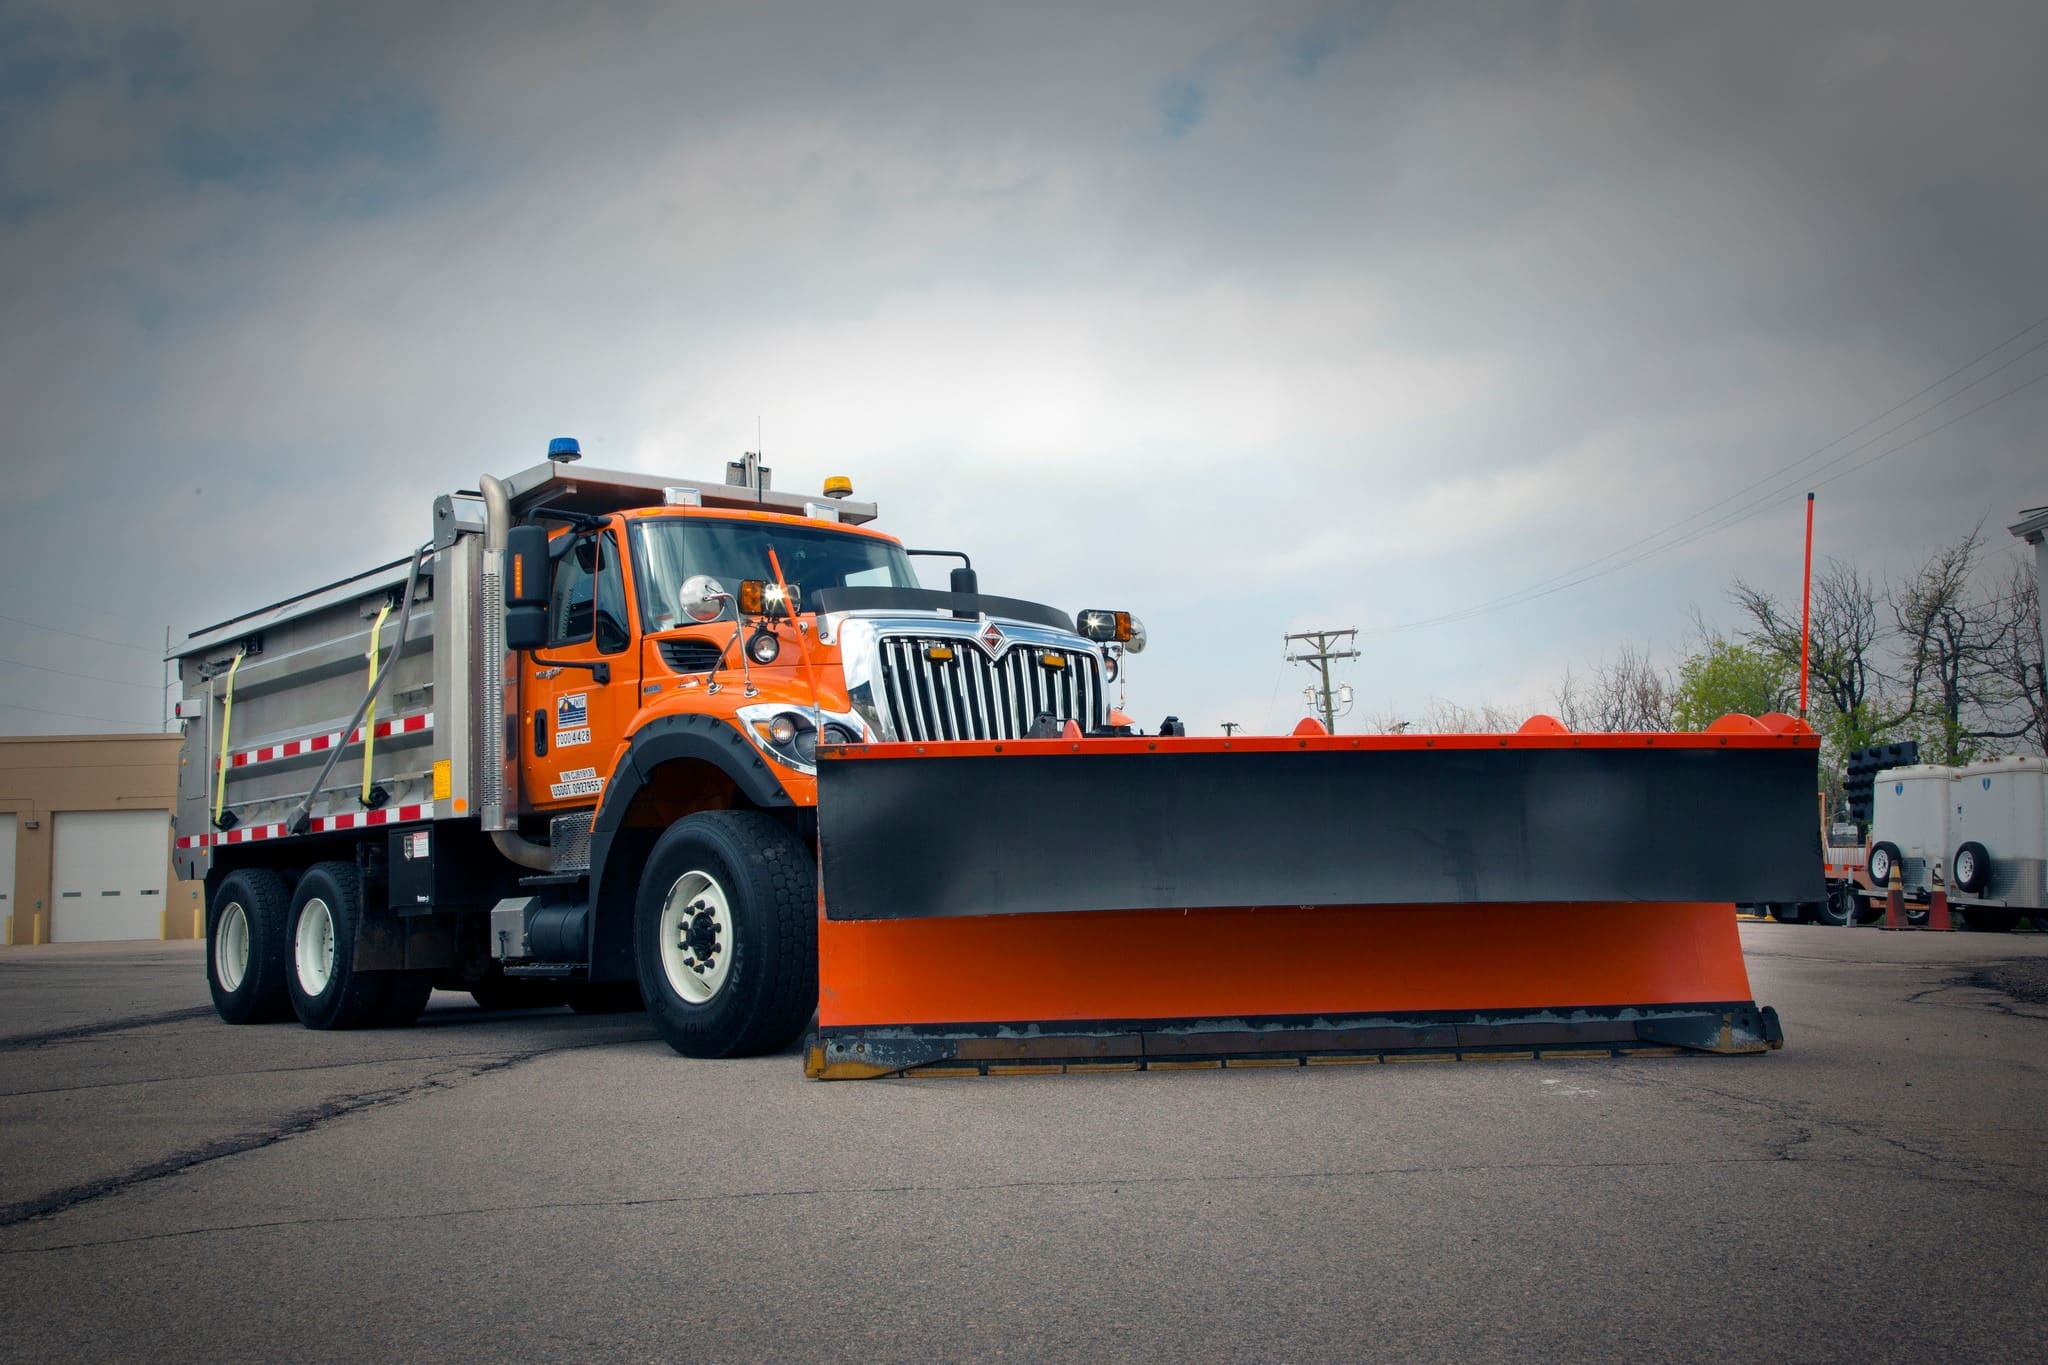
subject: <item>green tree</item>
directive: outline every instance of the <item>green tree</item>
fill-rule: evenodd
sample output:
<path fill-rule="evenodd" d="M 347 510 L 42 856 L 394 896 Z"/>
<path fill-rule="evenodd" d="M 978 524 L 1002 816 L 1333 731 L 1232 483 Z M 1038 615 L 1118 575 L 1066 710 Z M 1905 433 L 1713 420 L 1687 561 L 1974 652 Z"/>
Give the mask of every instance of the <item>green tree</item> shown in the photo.
<path fill-rule="evenodd" d="M 1716 636 L 1681 662 L 1672 707 L 1672 720 L 1678 730 L 1701 731 L 1721 716 L 1732 713 L 1759 715 L 1767 712 L 1787 710 L 1796 705 L 1796 678 L 1779 657 L 1764 649 L 1732 642 Z"/>

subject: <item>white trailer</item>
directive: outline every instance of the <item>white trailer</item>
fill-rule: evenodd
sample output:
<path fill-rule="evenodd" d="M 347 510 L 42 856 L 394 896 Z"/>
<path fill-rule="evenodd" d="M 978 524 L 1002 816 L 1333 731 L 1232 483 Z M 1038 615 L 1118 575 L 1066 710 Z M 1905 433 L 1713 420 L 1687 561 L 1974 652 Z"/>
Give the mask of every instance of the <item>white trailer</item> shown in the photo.
<path fill-rule="evenodd" d="M 2013 929 L 2021 915 L 2048 914 L 2048 758 L 2008 757 L 1978 762 L 1956 771 L 1948 830 L 1951 847 L 1950 904 L 1962 907 L 1972 927 Z"/>

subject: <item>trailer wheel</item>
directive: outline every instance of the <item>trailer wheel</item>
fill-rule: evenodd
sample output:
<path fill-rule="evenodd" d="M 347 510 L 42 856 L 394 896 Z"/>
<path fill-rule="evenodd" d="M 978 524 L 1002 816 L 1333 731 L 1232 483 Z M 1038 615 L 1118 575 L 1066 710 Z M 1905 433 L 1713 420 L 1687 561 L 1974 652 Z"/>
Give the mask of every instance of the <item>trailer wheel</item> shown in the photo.
<path fill-rule="evenodd" d="M 1869 855 L 1867 869 L 1871 884 L 1881 892 L 1888 888 L 1893 871 L 1902 867 L 1902 858 L 1896 846 L 1888 841 L 1880 841 L 1872 845 Z"/>
<path fill-rule="evenodd" d="M 286 990 L 286 925 L 292 897 L 282 877 L 268 869 L 243 869 L 227 875 L 219 886 L 208 914 L 208 984 L 217 1015 L 230 1024 L 252 1024 L 281 1021 L 291 1016 L 291 1003 Z"/>
<path fill-rule="evenodd" d="M 786 1048 L 809 1021 L 817 999 L 816 873 L 810 853 L 784 825 L 760 812 L 721 810 L 695 813 L 672 824 L 655 845 L 645 869 L 636 907 L 635 944 L 641 991 L 659 1034 L 680 1054 L 698 1058 L 756 1055 Z"/>
<path fill-rule="evenodd" d="M 1989 878 L 1991 862 L 1988 852 L 1980 842 L 1968 841 L 1956 848 L 1952 864 L 1953 878 L 1956 887 L 1968 892 L 1980 892 Z"/>
<path fill-rule="evenodd" d="M 1826 887 L 1826 897 L 1813 905 L 1813 918 L 1816 923 L 1837 927 L 1845 927 L 1854 923 L 1857 909 L 1856 899 L 1848 883 L 1837 881 L 1829 881 Z"/>
<path fill-rule="evenodd" d="M 321 1030 L 359 1028 L 376 1023 L 384 995 L 385 975 L 354 971 L 352 958 L 356 928 L 361 912 L 359 875 L 353 864 L 332 861 L 315 864 L 301 879 L 292 903 L 286 977 L 293 1009 L 305 1027 Z"/>

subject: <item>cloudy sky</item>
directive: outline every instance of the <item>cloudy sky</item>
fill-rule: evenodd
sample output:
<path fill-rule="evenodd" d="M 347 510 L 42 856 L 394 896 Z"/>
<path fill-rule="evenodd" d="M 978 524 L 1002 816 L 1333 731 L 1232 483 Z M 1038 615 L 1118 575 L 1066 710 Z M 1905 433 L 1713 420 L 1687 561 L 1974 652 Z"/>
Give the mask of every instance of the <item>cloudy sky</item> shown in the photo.
<path fill-rule="evenodd" d="M 1138 719 L 1291 726 L 1308 674 L 1282 661 L 1286 631 L 1359 626 L 1358 719 L 1443 702 L 1541 707 L 1562 672 L 1631 645 L 1675 657 L 1692 607 L 1732 625 L 1724 588 L 1737 571 L 1795 593 L 1804 490 L 1819 488 L 1819 550 L 1891 572 L 1984 518 L 2002 554 L 2012 514 L 2047 498 L 2048 376 L 2048 7 L 2020 4 L 1080 4 L 391 5 L 0 3 L 0 396 L 7 482 L 0 503 L 0 733 L 86 732 L 157 723 L 161 639 L 405 552 L 425 537 L 433 495 L 536 462 L 551 435 L 577 435 L 594 463 L 712 478 L 760 432 L 779 488 L 847 473 L 906 541 L 971 548 L 988 591 L 1139 612 L 1155 641 L 1129 680 Z"/>

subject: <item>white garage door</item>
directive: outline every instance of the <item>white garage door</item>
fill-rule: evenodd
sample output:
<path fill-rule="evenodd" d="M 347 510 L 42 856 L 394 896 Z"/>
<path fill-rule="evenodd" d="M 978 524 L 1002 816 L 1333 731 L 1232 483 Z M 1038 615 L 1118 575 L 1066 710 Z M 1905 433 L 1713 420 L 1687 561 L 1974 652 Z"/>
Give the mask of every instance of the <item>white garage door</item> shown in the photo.
<path fill-rule="evenodd" d="M 0 924 L 11 918 L 16 910 L 13 897 L 16 860 L 17 817 L 13 813 L 0 814 Z M 24 937 L 28 936 L 24 921 Z"/>
<path fill-rule="evenodd" d="M 105 812 L 58 812 L 54 818 L 52 942 L 65 942 L 161 938 L 170 838 L 168 812 L 109 811 Z"/>

